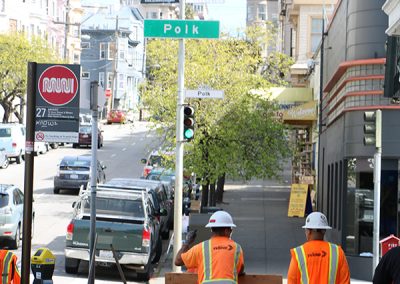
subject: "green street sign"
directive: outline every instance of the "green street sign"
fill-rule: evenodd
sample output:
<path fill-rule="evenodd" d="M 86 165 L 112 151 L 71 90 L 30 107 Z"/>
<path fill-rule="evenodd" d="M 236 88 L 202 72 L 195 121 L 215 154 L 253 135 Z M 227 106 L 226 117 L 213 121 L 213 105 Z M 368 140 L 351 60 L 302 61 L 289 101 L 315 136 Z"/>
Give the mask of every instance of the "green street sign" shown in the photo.
<path fill-rule="evenodd" d="M 202 38 L 209 39 L 214 39 L 219 38 L 219 21 L 188 20 L 144 20 L 144 37 L 169 38 L 191 38 L 198 39 Z"/>

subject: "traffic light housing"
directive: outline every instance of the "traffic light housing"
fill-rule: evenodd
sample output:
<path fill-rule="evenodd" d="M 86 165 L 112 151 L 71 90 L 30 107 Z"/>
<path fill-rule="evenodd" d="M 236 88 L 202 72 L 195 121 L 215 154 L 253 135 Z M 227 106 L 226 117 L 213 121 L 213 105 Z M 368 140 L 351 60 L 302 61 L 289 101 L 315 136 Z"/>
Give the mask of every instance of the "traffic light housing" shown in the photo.
<path fill-rule="evenodd" d="M 195 126 L 194 114 L 195 112 L 193 107 L 189 106 L 184 106 L 184 110 L 183 129 L 183 139 L 188 142 L 192 140 L 194 137 L 194 124 Z"/>
<path fill-rule="evenodd" d="M 381 110 L 376 110 L 378 111 L 365 111 L 363 116 L 364 118 L 364 136 L 363 141 L 366 146 L 370 145 L 374 145 L 378 148 L 379 147 L 380 149 L 381 145 Z"/>
<path fill-rule="evenodd" d="M 384 90 L 384 97 L 395 98 L 400 98 L 400 81 L 399 83 L 400 75 L 399 77 L 400 71 L 400 37 L 396 36 L 388 36 L 386 44 L 386 60 L 385 67 Z"/>

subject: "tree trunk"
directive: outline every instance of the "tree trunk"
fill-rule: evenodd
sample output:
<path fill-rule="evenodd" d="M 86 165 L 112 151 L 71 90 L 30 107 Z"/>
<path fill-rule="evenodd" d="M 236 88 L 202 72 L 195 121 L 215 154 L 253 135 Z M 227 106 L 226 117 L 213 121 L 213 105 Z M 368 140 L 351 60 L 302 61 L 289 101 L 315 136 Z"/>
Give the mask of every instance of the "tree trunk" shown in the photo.
<path fill-rule="evenodd" d="M 205 179 L 203 179 L 202 189 L 201 198 L 201 207 L 207 207 L 208 205 L 209 187 L 209 182 Z"/>
<path fill-rule="evenodd" d="M 209 203 L 210 207 L 214 207 L 216 206 L 215 191 L 216 185 L 217 184 L 214 183 L 210 184 L 209 195 L 209 201 L 210 201 Z"/>
<path fill-rule="evenodd" d="M 11 114 L 11 107 L 8 102 L 4 102 L 3 101 L 2 106 L 4 110 L 4 113 L 2 121 L 4 122 L 2 123 L 7 123 L 9 122 L 9 118 Z"/>
<path fill-rule="evenodd" d="M 225 182 L 225 172 L 223 175 L 219 177 L 217 181 L 216 198 L 216 203 L 222 203 L 223 201 L 224 186 Z"/>

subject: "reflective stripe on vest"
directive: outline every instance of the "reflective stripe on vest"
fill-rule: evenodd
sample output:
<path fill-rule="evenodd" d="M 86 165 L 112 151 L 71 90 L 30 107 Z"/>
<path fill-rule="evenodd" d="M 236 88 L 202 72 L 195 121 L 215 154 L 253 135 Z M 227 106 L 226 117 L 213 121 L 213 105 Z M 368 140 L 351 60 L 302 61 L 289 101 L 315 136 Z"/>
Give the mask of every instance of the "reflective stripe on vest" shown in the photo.
<path fill-rule="evenodd" d="M 8 284 L 8 276 L 10 272 L 10 267 L 12 256 L 13 256 L 12 252 L 7 252 L 4 258 L 3 263 L 2 280 L 2 284 Z"/>
<path fill-rule="evenodd" d="M 330 253 L 330 258 L 329 277 L 329 284 L 335 284 L 336 280 L 337 271 L 338 267 L 339 249 L 337 245 L 329 243 Z"/>
<path fill-rule="evenodd" d="M 202 283 L 224 284 L 236 284 L 237 282 L 237 270 L 236 268 L 238 264 L 241 247 L 237 244 L 236 245 L 236 246 L 233 271 L 234 279 L 211 279 L 212 277 L 212 259 L 211 240 L 207 240 L 202 243 L 203 260 L 204 272 L 204 279 Z"/>
<path fill-rule="evenodd" d="M 329 243 L 329 249 L 330 253 L 329 258 L 329 275 L 328 284 L 335 284 L 336 280 L 338 266 L 339 252 L 339 248 L 337 245 Z M 298 265 L 301 276 L 301 283 L 304 284 L 308 284 L 309 282 L 309 278 L 307 266 L 307 263 L 303 246 L 299 246 L 301 247 L 296 247 L 294 250 Z"/>
<path fill-rule="evenodd" d="M 304 284 L 308 284 L 309 280 L 306 260 L 303 246 L 299 246 L 301 247 L 296 247 L 294 250 L 298 265 L 301 276 L 301 283 Z"/>
<path fill-rule="evenodd" d="M 239 260 L 240 253 L 241 249 L 240 245 L 236 243 L 236 247 L 235 254 L 234 262 L 233 273 L 235 282 L 237 281 L 238 273 L 237 268 Z"/>

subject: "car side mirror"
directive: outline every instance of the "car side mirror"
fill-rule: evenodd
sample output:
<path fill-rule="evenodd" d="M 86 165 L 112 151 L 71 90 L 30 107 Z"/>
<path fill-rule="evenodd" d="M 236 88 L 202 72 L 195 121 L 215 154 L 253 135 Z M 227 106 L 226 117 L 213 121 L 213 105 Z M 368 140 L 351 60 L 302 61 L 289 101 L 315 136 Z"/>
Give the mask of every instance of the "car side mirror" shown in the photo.
<path fill-rule="evenodd" d="M 147 163 L 147 159 L 143 158 L 142 160 L 141 158 L 141 163 L 144 164 L 145 164 Z"/>
<path fill-rule="evenodd" d="M 107 168 L 107 166 L 105 165 L 101 165 L 101 167 L 103 170 Z"/>

